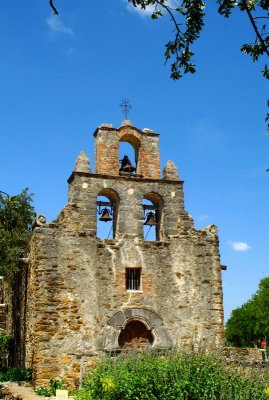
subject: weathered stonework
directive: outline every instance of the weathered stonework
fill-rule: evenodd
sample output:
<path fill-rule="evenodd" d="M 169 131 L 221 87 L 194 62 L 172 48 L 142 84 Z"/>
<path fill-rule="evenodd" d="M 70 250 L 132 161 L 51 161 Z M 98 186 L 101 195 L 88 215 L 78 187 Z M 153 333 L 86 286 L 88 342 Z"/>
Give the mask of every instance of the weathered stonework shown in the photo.
<path fill-rule="evenodd" d="M 163 171 L 163 175 L 164 179 L 171 180 L 179 180 L 179 177 L 177 168 L 173 161 L 169 160 L 166 164 Z"/>
<path fill-rule="evenodd" d="M 122 350 L 121 341 L 126 342 L 125 331 L 133 339 L 140 339 L 137 329 L 144 329 L 143 338 L 147 344 L 160 349 L 180 348 L 212 350 L 223 346 L 223 312 L 221 270 L 217 229 L 212 225 L 202 230 L 195 230 L 192 219 L 184 209 L 183 182 L 179 180 L 176 168 L 171 161 L 167 166 L 164 178 L 160 178 L 158 135 L 148 130 L 142 131 L 130 125 L 124 125 L 117 130 L 106 124 L 95 131 L 96 173 L 87 172 L 84 168 L 88 168 L 84 153 L 82 167 L 76 168 L 69 179 L 69 197 L 67 206 L 63 209 L 55 223 L 38 226 L 34 229 L 29 256 L 30 260 L 27 287 L 26 365 L 33 369 L 35 382 L 40 385 L 55 377 L 62 376 L 73 381 L 75 377 L 79 378 L 82 365 L 94 363 L 95 359 L 106 352 L 118 352 Z M 99 194 L 108 197 L 114 211 L 114 238 L 110 240 L 98 239 L 96 235 L 96 201 Z M 131 142 L 137 153 L 137 175 L 119 176 L 118 145 L 120 140 Z M 158 211 L 158 241 L 147 241 L 143 239 L 143 208 L 140 201 L 144 198 L 151 200 Z M 141 269 L 141 287 L 137 290 L 126 290 L 126 269 Z"/>
<path fill-rule="evenodd" d="M 87 155 L 84 151 L 81 151 L 79 154 L 77 159 L 76 162 L 74 171 L 79 172 L 84 172 L 88 173 L 91 172 L 90 168 L 90 164 L 89 159 Z"/>
<path fill-rule="evenodd" d="M 269 361 L 268 357 L 268 353 L 265 349 L 253 348 L 223 348 L 222 353 L 220 353 L 222 358 L 228 363 L 240 365 L 242 366 L 247 365 L 251 365 L 260 364 L 263 362 L 267 362 Z"/>
<path fill-rule="evenodd" d="M 7 306 L 4 302 L 5 295 L 4 294 L 4 280 L 2 276 L 0 276 L 0 334 L 6 332 L 7 324 Z"/>
<path fill-rule="evenodd" d="M 95 169 L 97 174 L 104 174 L 118 176 L 119 174 L 119 143 L 121 141 L 130 143 L 133 147 L 135 151 L 137 164 L 137 173 L 142 175 L 147 178 L 153 178 L 160 179 L 160 160 L 158 144 L 159 135 L 150 130 L 146 130 L 142 131 L 131 125 L 130 121 L 126 121 L 128 124 L 123 123 L 119 129 L 113 128 L 107 124 L 101 126 L 94 132 L 95 140 Z"/>

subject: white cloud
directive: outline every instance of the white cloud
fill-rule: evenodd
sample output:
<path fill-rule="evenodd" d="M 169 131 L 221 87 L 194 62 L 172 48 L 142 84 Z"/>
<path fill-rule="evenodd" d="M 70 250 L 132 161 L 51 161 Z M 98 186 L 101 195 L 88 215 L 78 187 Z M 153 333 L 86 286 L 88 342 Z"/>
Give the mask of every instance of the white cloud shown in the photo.
<path fill-rule="evenodd" d="M 135 7 L 130 3 L 129 4 L 128 0 L 124 0 L 124 1 L 126 4 L 127 8 L 130 12 L 134 12 L 140 15 L 141 16 L 151 16 L 154 11 L 155 11 L 155 7 L 154 5 L 150 5 L 145 8 L 147 9 L 141 9 L 139 6 Z M 174 0 L 167 0 L 166 5 L 172 8 L 175 8 L 176 6 L 176 1 Z M 158 9 L 162 9 L 162 7 L 157 7 Z"/>
<path fill-rule="evenodd" d="M 53 16 L 53 15 L 49 17 L 46 22 L 52 32 L 59 33 L 68 34 L 66 35 L 74 36 L 74 34 L 71 28 L 67 27 L 58 16 Z"/>
<path fill-rule="evenodd" d="M 142 16 L 150 16 L 153 12 L 155 9 L 155 7 L 151 5 L 146 8 L 147 9 L 142 9 L 138 6 L 139 7 L 134 7 L 131 3 L 127 2 L 127 9 L 131 12 L 137 13 L 138 14 Z"/>
<path fill-rule="evenodd" d="M 229 242 L 232 248 L 236 251 L 243 251 L 241 252 L 247 251 L 251 249 L 251 245 L 250 247 L 247 243 L 243 242 L 231 242 L 233 241 Z"/>

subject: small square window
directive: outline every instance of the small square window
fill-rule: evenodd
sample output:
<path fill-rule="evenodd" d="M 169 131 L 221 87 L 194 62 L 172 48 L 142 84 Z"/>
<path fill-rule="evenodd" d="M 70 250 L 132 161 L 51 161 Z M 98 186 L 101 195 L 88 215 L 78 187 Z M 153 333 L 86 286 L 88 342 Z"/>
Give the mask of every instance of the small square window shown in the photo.
<path fill-rule="evenodd" d="M 141 268 L 126 268 L 126 290 L 140 291 L 141 289 Z"/>

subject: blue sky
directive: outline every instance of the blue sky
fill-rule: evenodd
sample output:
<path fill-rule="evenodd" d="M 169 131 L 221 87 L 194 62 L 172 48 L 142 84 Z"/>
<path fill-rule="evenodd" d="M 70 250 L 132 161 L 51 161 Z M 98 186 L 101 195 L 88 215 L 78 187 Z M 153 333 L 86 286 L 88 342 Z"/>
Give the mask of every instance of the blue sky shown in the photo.
<path fill-rule="evenodd" d="M 164 65 L 164 45 L 172 35 L 168 17 L 154 22 L 146 15 L 131 9 L 125 0 L 103 0 L 93 1 L 55 0 L 60 16 L 54 16 L 46 1 L 16 0 L 2 3 L 0 19 L 1 40 L 0 53 L 0 128 L 1 142 L 0 175 L 1 190 L 13 195 L 28 187 L 34 195 L 36 211 L 45 214 L 48 220 L 54 219 L 67 201 L 67 179 L 71 173 L 78 153 L 84 149 L 90 157 L 93 168 L 93 132 L 100 123 L 111 123 L 116 127 L 120 126 L 123 116 L 119 107 L 122 98 L 129 98 L 133 106 L 129 119 L 139 128 L 151 128 L 160 134 L 161 165 L 171 158 L 178 166 L 181 179 L 185 180 L 185 203 L 187 211 L 194 217 L 197 229 L 214 222 L 219 228 L 221 259 L 228 269 L 223 275 L 225 313 L 227 318 L 231 310 L 249 299 L 256 289 L 261 278 L 269 275 L 268 260 L 269 174 L 264 171 L 269 167 L 269 139 L 265 134 L 264 117 L 266 113 L 267 83 L 261 76 L 262 64 L 252 63 L 248 57 L 239 51 L 240 45 L 254 38 L 247 19 L 237 12 L 229 21 L 218 15 L 213 1 L 207 10 L 206 27 L 195 47 L 196 55 L 197 73 L 174 83 L 169 77 L 169 65 Z"/>

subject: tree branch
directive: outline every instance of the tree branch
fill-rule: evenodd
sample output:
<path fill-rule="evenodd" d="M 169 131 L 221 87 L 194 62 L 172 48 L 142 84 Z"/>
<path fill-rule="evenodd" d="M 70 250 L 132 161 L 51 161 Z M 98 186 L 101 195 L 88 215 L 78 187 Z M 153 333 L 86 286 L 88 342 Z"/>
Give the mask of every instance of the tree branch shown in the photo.
<path fill-rule="evenodd" d="M 245 8 L 248 15 L 250 21 L 256 34 L 256 35 L 260 42 L 262 46 L 264 51 L 267 55 L 269 58 L 269 51 L 267 46 L 259 31 L 254 19 L 248 7 L 247 1 L 245 0 L 243 0 L 244 5 L 245 3 Z"/>
<path fill-rule="evenodd" d="M 171 18 L 171 19 L 173 22 L 175 26 L 177 32 L 176 36 L 178 36 L 181 32 L 179 28 L 179 25 L 176 20 L 171 8 L 168 6 L 162 3 L 158 0 L 156 0 L 157 5 L 158 4 L 166 10 Z"/>
<path fill-rule="evenodd" d="M 269 15 L 268 17 L 264 16 L 256 16 L 258 17 L 253 17 L 254 20 L 259 19 L 269 19 Z"/>
<path fill-rule="evenodd" d="M 53 9 L 55 15 L 59 15 L 59 14 L 56 8 L 53 3 L 53 0 L 49 0 L 50 7 Z"/>

